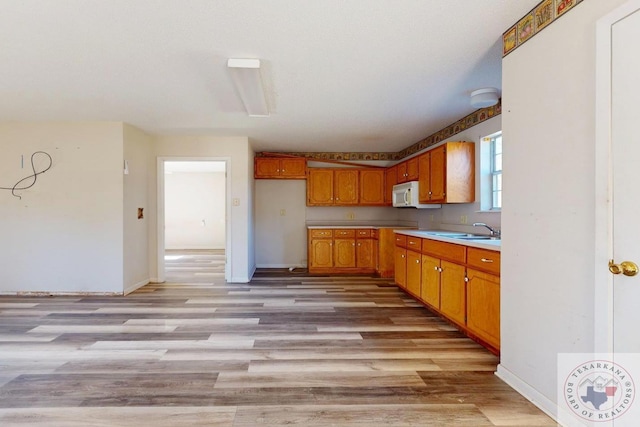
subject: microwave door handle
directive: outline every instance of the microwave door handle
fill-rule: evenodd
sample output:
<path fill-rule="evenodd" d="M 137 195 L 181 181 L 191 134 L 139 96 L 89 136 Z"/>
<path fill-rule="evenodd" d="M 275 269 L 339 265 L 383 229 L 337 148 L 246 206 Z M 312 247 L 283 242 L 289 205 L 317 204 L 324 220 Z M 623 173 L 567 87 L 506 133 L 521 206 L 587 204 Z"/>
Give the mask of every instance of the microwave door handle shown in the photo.
<path fill-rule="evenodd" d="M 408 197 L 408 191 L 405 191 L 403 194 L 404 200 L 404 204 L 407 205 L 409 204 Z"/>

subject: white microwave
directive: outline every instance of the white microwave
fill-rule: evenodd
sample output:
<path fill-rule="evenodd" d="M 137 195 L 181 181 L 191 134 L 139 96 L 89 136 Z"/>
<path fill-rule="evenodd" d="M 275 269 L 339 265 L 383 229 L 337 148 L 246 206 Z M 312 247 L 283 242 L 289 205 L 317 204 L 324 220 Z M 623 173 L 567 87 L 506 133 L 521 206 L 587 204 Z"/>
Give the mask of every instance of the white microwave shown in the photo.
<path fill-rule="evenodd" d="M 405 183 L 394 185 L 392 193 L 392 203 L 393 207 L 430 208 L 440 208 L 441 204 L 423 204 L 419 203 L 419 181 L 411 181 Z"/>

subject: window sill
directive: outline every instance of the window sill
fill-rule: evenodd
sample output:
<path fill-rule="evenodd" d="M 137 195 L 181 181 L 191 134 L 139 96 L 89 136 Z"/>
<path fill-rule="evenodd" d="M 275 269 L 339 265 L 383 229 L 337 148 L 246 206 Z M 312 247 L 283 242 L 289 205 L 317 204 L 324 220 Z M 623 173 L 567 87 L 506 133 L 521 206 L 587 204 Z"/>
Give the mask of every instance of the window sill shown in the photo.
<path fill-rule="evenodd" d="M 490 210 L 480 210 L 474 212 L 478 213 L 501 213 L 501 209 L 494 209 Z"/>

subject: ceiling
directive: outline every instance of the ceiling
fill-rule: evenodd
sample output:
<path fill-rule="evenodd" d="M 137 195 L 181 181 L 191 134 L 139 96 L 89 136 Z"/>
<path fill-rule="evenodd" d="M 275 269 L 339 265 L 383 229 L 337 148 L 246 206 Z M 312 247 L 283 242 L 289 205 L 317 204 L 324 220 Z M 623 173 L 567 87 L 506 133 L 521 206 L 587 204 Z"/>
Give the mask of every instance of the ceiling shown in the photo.
<path fill-rule="evenodd" d="M 482 87 L 501 87 L 501 34 L 535 6 L 540 0 L 176 0 L 0 0 L 0 121 L 63 120 L 103 120 L 127 122 L 152 134 L 206 134 L 224 136 L 248 136 L 256 151 L 398 151 L 474 111 L 469 104 L 469 92 Z M 227 58 L 261 58 L 271 116 L 264 118 L 247 117 L 226 68 Z"/>

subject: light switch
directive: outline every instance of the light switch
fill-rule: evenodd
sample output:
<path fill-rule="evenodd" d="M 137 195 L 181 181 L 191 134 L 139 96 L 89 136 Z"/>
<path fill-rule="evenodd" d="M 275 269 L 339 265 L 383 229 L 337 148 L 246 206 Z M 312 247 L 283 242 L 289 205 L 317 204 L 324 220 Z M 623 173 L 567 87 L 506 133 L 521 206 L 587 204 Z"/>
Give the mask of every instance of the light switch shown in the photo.
<path fill-rule="evenodd" d="M 240 204 L 240 199 L 238 198 L 233 198 L 232 201 L 233 206 L 239 206 Z"/>

